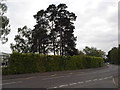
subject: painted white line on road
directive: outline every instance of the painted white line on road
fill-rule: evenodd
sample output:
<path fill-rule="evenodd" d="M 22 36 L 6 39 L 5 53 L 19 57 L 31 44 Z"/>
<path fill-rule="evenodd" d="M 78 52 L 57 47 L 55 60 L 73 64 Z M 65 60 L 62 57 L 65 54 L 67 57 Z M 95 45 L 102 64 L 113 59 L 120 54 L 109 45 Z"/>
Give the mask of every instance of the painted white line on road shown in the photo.
<path fill-rule="evenodd" d="M 47 89 L 59 88 L 56 86 L 55 87 L 51 87 Z"/>
<path fill-rule="evenodd" d="M 108 77 L 110 78 L 114 77 L 112 76 Z"/>
<path fill-rule="evenodd" d="M 97 81 L 99 79 L 93 79 L 93 81 Z"/>
<path fill-rule="evenodd" d="M 35 78 L 37 77 L 29 77 L 27 78 L 24 79 L 30 79 Z"/>
<path fill-rule="evenodd" d="M 10 84 L 21 83 L 23 81 L 17 81 L 19 82 L 14 82 L 6 83 L 0 84 L 2 85 L 6 85 Z"/>
<path fill-rule="evenodd" d="M 108 79 L 106 76 L 104 79 Z"/>
<path fill-rule="evenodd" d="M 58 87 L 64 87 L 69 85 L 67 84 L 65 85 L 61 85 Z"/>
<path fill-rule="evenodd" d="M 52 87 L 55 88 L 59 88 L 57 87 Z"/>
<path fill-rule="evenodd" d="M 91 82 L 93 80 L 88 80 L 84 82 L 88 83 L 86 82 Z"/>
<path fill-rule="evenodd" d="M 113 83 L 116 85 L 114 78 L 113 79 Z"/>
<path fill-rule="evenodd" d="M 103 80 L 103 78 L 98 79 L 101 80 Z"/>
<path fill-rule="evenodd" d="M 68 85 L 74 85 L 78 83 L 72 83 Z"/>
<path fill-rule="evenodd" d="M 52 76 L 56 76 L 56 74 L 52 74 L 54 75 L 50 75 Z"/>
<path fill-rule="evenodd" d="M 113 77 L 111 76 L 110 77 L 106 77 L 102 79 L 108 79 Z"/>
<path fill-rule="evenodd" d="M 59 87 L 59 88 L 63 87 L 68 86 L 79 84 L 85 83 L 86 81 L 86 83 L 94 81 L 99 81 L 97 80 L 101 81 L 100 80 L 112 78 L 112 76 L 110 76 L 108 77 L 102 78 L 90 80 L 78 82 L 77 83 L 73 83 L 62 85 L 61 85 L 57 87 L 58 86 L 54 87 L 51 88 L 58 88 Z M 115 82 L 114 79 L 113 82 Z"/>
<path fill-rule="evenodd" d="M 112 80 L 114 85 L 118 88 L 119 87 L 118 84 L 120 82 L 117 81 L 116 83 L 114 76 Z"/>
<path fill-rule="evenodd" d="M 85 82 L 83 82 L 76 82 L 80 84 L 83 83 Z"/>
<path fill-rule="evenodd" d="M 41 80 L 46 80 L 53 79 L 66 77 L 71 77 L 69 76 L 61 76 L 57 77 L 47 78 L 45 78 Z"/>

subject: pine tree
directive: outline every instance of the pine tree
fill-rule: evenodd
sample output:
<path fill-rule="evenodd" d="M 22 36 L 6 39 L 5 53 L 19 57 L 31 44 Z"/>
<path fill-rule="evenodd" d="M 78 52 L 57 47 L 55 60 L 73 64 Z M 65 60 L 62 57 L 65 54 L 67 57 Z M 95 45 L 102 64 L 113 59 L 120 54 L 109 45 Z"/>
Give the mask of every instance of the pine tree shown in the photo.
<path fill-rule="evenodd" d="M 34 14 L 34 18 L 35 18 L 37 23 L 34 27 L 33 31 L 32 32 L 32 49 L 34 53 L 37 52 L 41 54 L 47 54 L 48 52 L 48 38 L 47 31 L 48 21 L 46 19 L 45 15 L 46 15 L 44 10 L 40 10 L 40 12 L 39 10 L 35 16 Z"/>
<path fill-rule="evenodd" d="M 77 20 L 76 19 L 76 17 L 74 13 L 72 12 L 70 12 L 66 10 L 67 8 L 66 4 L 59 4 L 57 7 L 57 13 L 58 11 L 57 15 L 58 13 L 56 20 L 56 28 L 58 29 L 59 35 L 59 39 L 60 37 L 59 42 L 59 50 L 60 48 L 59 52 L 60 50 L 60 55 L 75 55 L 76 53 L 77 48 L 76 50 L 75 48 L 76 44 L 75 45 L 76 38 L 73 33 L 75 28 L 74 25 L 73 21 Z"/>

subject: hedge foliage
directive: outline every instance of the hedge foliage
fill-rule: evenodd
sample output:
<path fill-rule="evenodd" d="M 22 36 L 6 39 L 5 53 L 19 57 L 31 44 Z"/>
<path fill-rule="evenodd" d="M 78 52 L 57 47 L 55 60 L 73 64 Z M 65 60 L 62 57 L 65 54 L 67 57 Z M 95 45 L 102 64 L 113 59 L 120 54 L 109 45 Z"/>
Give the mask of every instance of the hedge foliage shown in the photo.
<path fill-rule="evenodd" d="M 9 59 L 8 62 L 8 67 L 3 68 L 3 75 L 16 74 L 34 73 L 37 72 L 45 72 L 58 71 L 69 70 L 73 70 L 89 68 L 94 68 L 103 66 L 103 64 L 104 60 L 102 58 L 98 57 L 88 56 L 84 55 L 70 56 L 66 56 L 50 55 L 46 55 L 34 54 L 28 53 L 30 54 L 12 53 L 14 54 L 11 54 Z"/>

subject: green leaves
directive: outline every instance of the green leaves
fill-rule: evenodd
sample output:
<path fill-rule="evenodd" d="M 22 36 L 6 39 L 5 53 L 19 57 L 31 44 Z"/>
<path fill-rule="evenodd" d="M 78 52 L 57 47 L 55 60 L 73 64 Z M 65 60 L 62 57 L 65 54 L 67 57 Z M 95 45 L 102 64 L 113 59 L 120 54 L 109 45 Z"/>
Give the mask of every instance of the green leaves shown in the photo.
<path fill-rule="evenodd" d="M 99 57 L 105 58 L 105 52 L 101 50 L 96 50 L 98 49 L 94 47 L 90 47 L 92 48 L 86 46 L 85 49 L 82 50 L 84 51 L 86 55 Z"/>
<path fill-rule="evenodd" d="M 113 64 L 120 64 L 120 56 L 119 58 L 120 50 L 120 46 L 118 47 L 113 47 L 108 53 L 107 58 L 108 56 L 108 61 Z"/>

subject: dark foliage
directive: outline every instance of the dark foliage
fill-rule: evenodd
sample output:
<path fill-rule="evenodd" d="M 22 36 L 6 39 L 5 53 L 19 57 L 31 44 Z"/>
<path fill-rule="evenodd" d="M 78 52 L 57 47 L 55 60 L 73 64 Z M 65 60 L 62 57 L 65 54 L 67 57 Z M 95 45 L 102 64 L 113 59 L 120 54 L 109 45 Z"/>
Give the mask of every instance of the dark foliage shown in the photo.
<path fill-rule="evenodd" d="M 113 47 L 108 53 L 107 58 L 108 56 L 107 61 L 108 61 L 113 64 L 120 64 L 120 44 L 119 47 Z"/>
<path fill-rule="evenodd" d="M 74 25 L 73 21 L 77 20 L 76 19 L 76 15 L 72 12 L 68 12 L 70 11 L 66 10 L 67 8 L 66 4 L 60 4 L 57 6 L 53 4 L 52 5 L 48 5 L 50 6 L 45 10 L 42 10 L 38 11 L 36 15 L 34 15 L 35 20 L 36 18 L 36 22 L 37 24 L 33 27 L 35 27 L 32 33 L 32 40 L 33 44 L 32 49 L 34 53 L 37 52 L 41 53 L 42 54 L 47 54 L 49 52 L 54 53 L 54 55 L 74 55 L 78 54 L 76 47 L 75 49 L 76 43 L 75 45 L 76 38 L 73 33 L 75 28 Z"/>

